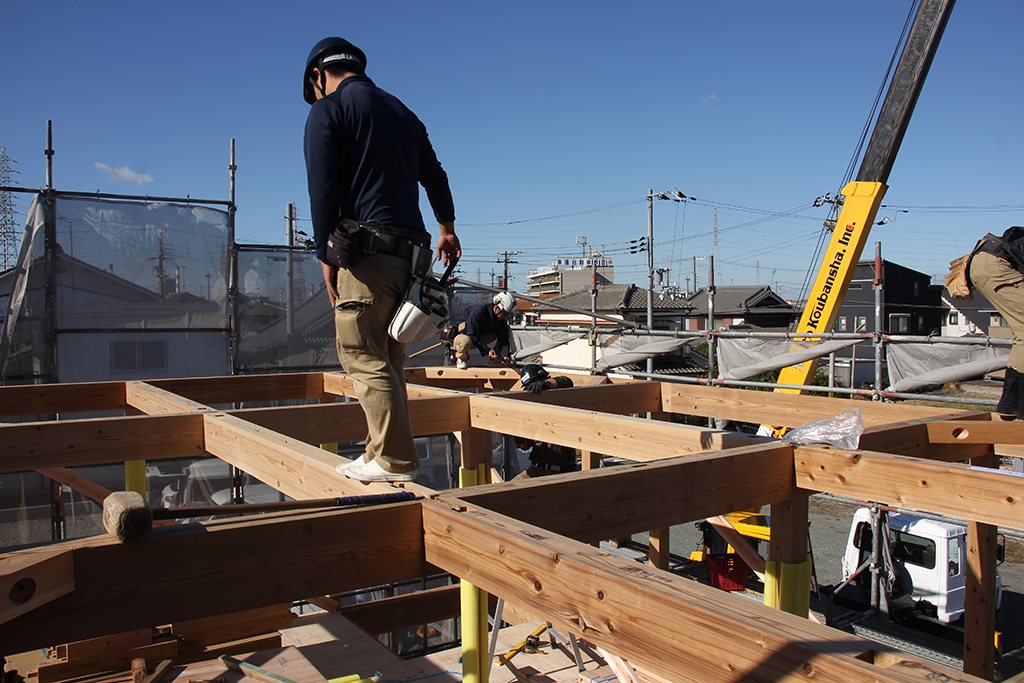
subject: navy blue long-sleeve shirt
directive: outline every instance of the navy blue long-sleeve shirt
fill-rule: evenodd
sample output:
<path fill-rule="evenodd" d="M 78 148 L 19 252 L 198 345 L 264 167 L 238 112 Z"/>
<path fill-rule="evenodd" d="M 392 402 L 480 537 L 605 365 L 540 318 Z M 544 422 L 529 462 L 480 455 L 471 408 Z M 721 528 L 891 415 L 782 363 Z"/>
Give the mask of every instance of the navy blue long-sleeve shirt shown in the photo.
<path fill-rule="evenodd" d="M 473 342 L 483 356 L 488 356 L 488 346 L 479 338 L 488 333 L 496 334 L 495 350 L 500 358 L 508 357 L 510 352 L 509 329 L 507 322 L 498 318 L 494 311 L 494 305 L 490 303 L 483 303 L 468 307 L 459 318 L 456 324 L 465 322 L 466 326 L 464 332 Z"/>
<path fill-rule="evenodd" d="M 438 160 L 429 140 L 425 127 L 411 111 L 395 97 L 377 87 L 367 76 L 357 75 L 344 79 L 336 90 L 312 105 L 305 125 L 304 148 L 316 253 L 320 261 L 326 261 L 326 240 L 342 219 L 375 220 L 385 225 L 406 230 L 426 230 L 419 207 L 419 184 L 423 185 L 437 221 L 442 223 L 455 221 L 454 206 L 447 175 Z"/>

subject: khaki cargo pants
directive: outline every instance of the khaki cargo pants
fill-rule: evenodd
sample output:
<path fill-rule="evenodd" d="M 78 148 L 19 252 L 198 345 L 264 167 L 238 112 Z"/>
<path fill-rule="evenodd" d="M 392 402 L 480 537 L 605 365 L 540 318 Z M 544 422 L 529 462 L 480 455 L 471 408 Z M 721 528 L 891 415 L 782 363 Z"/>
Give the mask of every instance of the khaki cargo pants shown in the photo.
<path fill-rule="evenodd" d="M 1005 260 L 986 252 L 978 252 L 972 256 L 970 264 L 970 279 L 972 284 L 999 312 L 1011 329 L 1013 336 L 1013 342 L 1007 365 L 1016 371 L 1024 373 L 1024 274 L 1016 270 Z"/>
<path fill-rule="evenodd" d="M 412 434 L 404 376 L 405 346 L 391 338 L 386 329 L 405 292 L 409 275 L 409 261 L 398 257 L 376 254 L 363 257 L 353 268 L 339 270 L 337 280 L 338 297 L 335 308 L 336 339 L 339 358 L 345 372 L 355 380 L 356 395 L 366 417 L 368 433 L 363 461 L 375 460 L 386 471 L 400 473 L 415 470 L 419 464 Z"/>
<path fill-rule="evenodd" d="M 458 359 L 464 361 L 468 361 L 472 350 L 477 347 L 470 337 L 464 333 L 466 324 L 462 322 L 459 327 L 459 333 L 454 339 L 452 343 L 452 348 L 454 356 Z M 497 340 L 497 334 L 493 332 L 489 332 L 479 336 L 480 341 L 485 344 L 490 344 Z"/>

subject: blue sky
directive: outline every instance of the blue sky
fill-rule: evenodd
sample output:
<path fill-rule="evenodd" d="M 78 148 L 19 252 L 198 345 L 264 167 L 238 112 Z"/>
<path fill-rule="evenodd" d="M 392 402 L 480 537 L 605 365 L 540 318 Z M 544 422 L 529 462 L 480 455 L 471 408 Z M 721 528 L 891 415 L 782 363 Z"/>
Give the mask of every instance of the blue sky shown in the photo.
<path fill-rule="evenodd" d="M 646 254 L 629 255 L 629 241 L 647 235 L 646 190 L 679 190 L 694 201 L 654 203 L 655 264 L 683 289 L 695 258 L 715 253 L 719 284 L 770 284 L 795 297 L 810 267 L 826 210 L 809 206 L 817 196 L 838 192 L 908 13 L 910 0 L 839 2 L 431 2 L 170 2 L 5 0 L 0 32 L 0 61 L 6 68 L 0 91 L 0 142 L 13 162 L 15 185 L 44 186 L 46 120 L 53 120 L 55 187 L 64 190 L 218 199 L 228 198 L 228 149 L 233 137 L 237 146 L 237 242 L 283 244 L 285 205 L 297 204 L 301 227 L 310 232 L 301 135 L 308 107 L 301 98 L 301 75 L 310 46 L 327 35 L 341 35 L 365 50 L 370 77 L 418 113 L 452 182 L 466 278 L 489 283 L 502 269 L 499 252 L 518 252 L 510 269 L 512 288 L 523 289 L 527 270 L 547 266 L 558 256 L 582 255 L 582 240 L 616 259 L 615 281 L 646 284 Z M 880 240 L 884 258 L 938 276 L 982 235 L 1024 221 L 1020 161 L 1024 157 L 1021 25 L 1024 2 L 960 2 L 954 10 L 888 183 L 888 193 L 865 254 Z M 697 262 L 698 284 L 705 285 L 707 265 Z M 28 197 L 15 197 L 21 221 Z"/>

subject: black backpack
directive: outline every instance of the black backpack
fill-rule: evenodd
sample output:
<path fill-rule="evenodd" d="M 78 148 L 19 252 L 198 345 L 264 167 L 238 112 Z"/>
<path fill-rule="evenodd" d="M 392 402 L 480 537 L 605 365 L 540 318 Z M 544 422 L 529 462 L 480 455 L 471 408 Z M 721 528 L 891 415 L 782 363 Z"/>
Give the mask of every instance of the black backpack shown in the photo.
<path fill-rule="evenodd" d="M 996 254 L 1007 259 L 1016 270 L 1024 273 L 1024 227 L 1018 226 L 1012 226 L 1005 231 L 1002 235 L 1000 249 L 1002 253 Z"/>

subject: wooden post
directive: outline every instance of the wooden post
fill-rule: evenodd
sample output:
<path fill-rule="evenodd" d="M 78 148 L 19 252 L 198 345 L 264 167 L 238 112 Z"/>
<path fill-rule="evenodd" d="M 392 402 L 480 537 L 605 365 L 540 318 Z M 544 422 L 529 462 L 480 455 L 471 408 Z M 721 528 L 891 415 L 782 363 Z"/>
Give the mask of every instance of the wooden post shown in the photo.
<path fill-rule="evenodd" d="M 800 495 L 785 501 L 771 504 L 771 539 L 767 574 L 776 578 L 775 582 L 766 582 L 765 602 L 782 610 L 806 618 L 808 614 L 810 593 L 809 578 L 810 563 L 807 552 L 808 542 L 809 495 Z M 768 583 L 775 583 L 776 596 L 768 596 Z"/>
<path fill-rule="evenodd" d="M 997 526 L 968 520 L 966 575 L 964 654 L 964 672 L 991 681 L 994 677 L 995 645 L 995 590 Z M 998 468 L 999 458 L 994 453 L 988 456 L 971 458 L 971 465 L 977 467 Z"/>
<path fill-rule="evenodd" d="M 670 568 L 669 555 L 669 548 L 670 532 L 669 528 L 663 528 L 649 531 L 649 561 L 651 565 L 657 568 L 667 570 Z"/>

